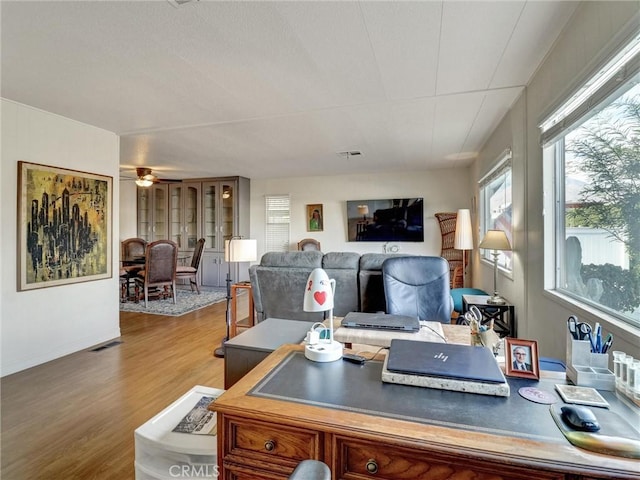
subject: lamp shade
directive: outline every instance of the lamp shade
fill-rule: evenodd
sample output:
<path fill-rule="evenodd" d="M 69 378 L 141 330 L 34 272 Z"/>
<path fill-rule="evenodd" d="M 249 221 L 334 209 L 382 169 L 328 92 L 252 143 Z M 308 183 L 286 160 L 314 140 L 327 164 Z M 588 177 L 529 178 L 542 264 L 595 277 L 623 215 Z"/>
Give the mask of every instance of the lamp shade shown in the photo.
<path fill-rule="evenodd" d="M 460 250 L 469 250 L 473 249 L 473 240 L 470 210 L 468 209 L 459 209 L 457 213 L 455 234 L 454 241 L 454 248 Z"/>
<path fill-rule="evenodd" d="M 335 280 L 330 280 L 326 272 L 320 268 L 315 268 L 310 274 L 307 281 L 304 295 L 303 310 L 307 312 L 319 312 L 333 309 L 334 303 L 334 296 Z"/>
<path fill-rule="evenodd" d="M 358 205 L 357 208 L 358 214 L 361 215 L 365 215 L 369 214 L 369 209 L 368 205 Z"/>
<path fill-rule="evenodd" d="M 255 261 L 257 258 L 257 241 L 254 239 L 245 239 L 237 238 L 225 241 L 225 262 L 244 262 Z"/>
<path fill-rule="evenodd" d="M 488 230 L 479 245 L 479 248 L 495 250 L 512 250 L 510 243 L 504 231 L 500 230 Z"/>

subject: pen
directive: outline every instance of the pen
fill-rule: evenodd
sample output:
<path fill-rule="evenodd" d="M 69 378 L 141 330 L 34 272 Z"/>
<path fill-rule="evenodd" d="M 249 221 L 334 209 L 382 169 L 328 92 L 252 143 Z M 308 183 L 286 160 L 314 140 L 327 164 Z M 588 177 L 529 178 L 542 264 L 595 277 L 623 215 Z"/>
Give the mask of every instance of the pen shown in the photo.
<path fill-rule="evenodd" d="M 597 322 L 596 321 L 594 330 L 595 332 L 595 353 L 601 353 L 602 346 L 602 342 L 601 325 Z"/>
<path fill-rule="evenodd" d="M 602 347 L 602 349 L 601 353 L 607 353 L 612 344 L 613 339 L 612 334 L 609 334 Z"/>

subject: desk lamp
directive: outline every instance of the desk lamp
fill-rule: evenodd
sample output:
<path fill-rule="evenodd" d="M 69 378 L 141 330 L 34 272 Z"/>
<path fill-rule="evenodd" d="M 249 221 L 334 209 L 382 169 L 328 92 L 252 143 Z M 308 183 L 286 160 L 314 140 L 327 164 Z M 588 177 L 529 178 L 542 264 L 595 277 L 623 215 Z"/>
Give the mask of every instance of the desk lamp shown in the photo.
<path fill-rule="evenodd" d="M 311 273 L 308 278 L 304 295 L 303 310 L 309 312 L 320 312 L 329 311 L 329 338 L 320 338 L 317 342 L 312 344 L 308 343 L 305 347 L 305 357 L 310 360 L 317 362 L 330 362 L 338 360 L 342 358 L 343 350 L 343 345 L 333 339 L 333 314 L 335 283 L 335 279 L 329 279 L 327 274 L 322 268 L 316 268 Z"/>
<path fill-rule="evenodd" d="M 226 298 L 227 302 L 226 309 L 226 335 L 222 342 L 221 346 L 214 350 L 214 356 L 221 358 L 225 356 L 225 342 L 229 340 L 231 320 L 230 303 L 231 299 L 231 262 L 246 262 L 255 261 L 257 257 L 257 242 L 253 239 L 244 239 L 239 236 L 232 236 L 230 239 L 225 241 L 225 261 L 227 262 L 228 270 L 226 280 Z"/>
<path fill-rule="evenodd" d="M 479 245 L 479 248 L 486 249 L 491 249 L 493 250 L 492 254 L 494 258 L 494 291 L 493 296 L 490 296 L 486 304 L 503 305 L 507 301 L 500 296 L 497 290 L 497 281 L 498 259 L 499 254 L 498 251 L 508 251 L 512 249 L 509 241 L 504 231 L 500 230 L 488 230 Z"/>

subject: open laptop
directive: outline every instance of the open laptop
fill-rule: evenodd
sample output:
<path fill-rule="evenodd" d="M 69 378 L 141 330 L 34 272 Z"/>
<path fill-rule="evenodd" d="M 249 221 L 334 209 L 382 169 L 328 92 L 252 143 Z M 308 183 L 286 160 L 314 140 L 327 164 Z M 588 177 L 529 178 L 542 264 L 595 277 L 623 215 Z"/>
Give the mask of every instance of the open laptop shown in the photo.
<path fill-rule="evenodd" d="M 420 329 L 420 324 L 417 317 L 379 313 L 348 312 L 341 322 L 341 327 L 365 329 L 390 330 L 404 332 L 418 332 Z"/>
<path fill-rule="evenodd" d="M 464 345 L 393 339 L 390 345 L 387 363 L 387 370 L 391 372 L 414 375 L 463 380 L 486 383 L 505 383 L 505 379 L 492 352 L 488 348 Z"/>

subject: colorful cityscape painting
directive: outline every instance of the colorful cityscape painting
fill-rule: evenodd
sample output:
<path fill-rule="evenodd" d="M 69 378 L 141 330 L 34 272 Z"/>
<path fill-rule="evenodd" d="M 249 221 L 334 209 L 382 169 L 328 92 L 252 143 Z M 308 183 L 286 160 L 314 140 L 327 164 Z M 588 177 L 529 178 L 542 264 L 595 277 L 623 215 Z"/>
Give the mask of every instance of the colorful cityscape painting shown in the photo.
<path fill-rule="evenodd" d="M 18 234 L 19 290 L 25 290 L 109 278 L 112 274 L 112 233 L 111 220 L 112 198 L 112 177 L 25 162 L 18 162 L 19 230 Z"/>

